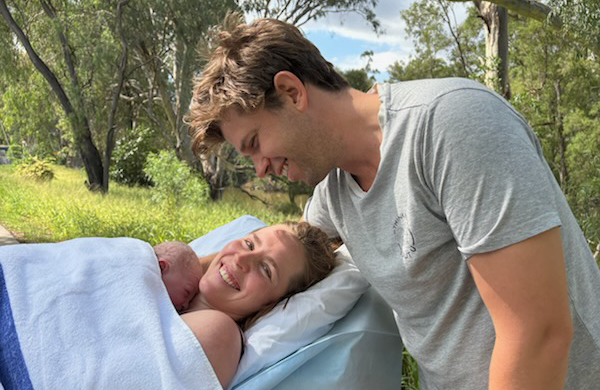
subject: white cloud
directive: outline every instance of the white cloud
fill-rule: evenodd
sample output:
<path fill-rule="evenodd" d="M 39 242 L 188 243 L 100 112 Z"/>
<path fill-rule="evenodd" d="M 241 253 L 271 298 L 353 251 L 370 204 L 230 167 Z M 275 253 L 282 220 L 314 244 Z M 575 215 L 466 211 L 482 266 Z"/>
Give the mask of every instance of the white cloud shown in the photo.
<path fill-rule="evenodd" d="M 408 61 L 409 57 L 409 51 L 401 50 L 389 50 L 391 51 L 379 52 L 374 54 L 373 58 L 373 62 L 371 65 L 372 68 L 380 71 L 381 72 L 387 71 L 387 68 L 395 62 L 401 60 Z"/>
<path fill-rule="evenodd" d="M 379 71 L 380 72 L 386 72 L 388 67 L 395 62 L 402 60 L 407 61 L 409 57 L 409 52 L 404 50 L 390 50 L 386 51 L 374 52 L 372 59 L 371 68 Z M 367 59 L 354 55 L 350 55 L 345 57 L 335 57 L 330 60 L 341 70 L 357 69 L 362 68 L 367 64 Z"/>
<path fill-rule="evenodd" d="M 406 43 L 404 29 L 404 23 L 399 15 L 401 10 L 408 7 L 412 0 L 380 0 L 374 11 L 381 25 L 384 34 L 377 35 L 373 30 L 370 24 L 357 14 L 342 14 L 332 13 L 316 21 L 310 21 L 301 28 L 305 31 L 329 31 L 344 37 L 380 44 L 398 45 Z"/>

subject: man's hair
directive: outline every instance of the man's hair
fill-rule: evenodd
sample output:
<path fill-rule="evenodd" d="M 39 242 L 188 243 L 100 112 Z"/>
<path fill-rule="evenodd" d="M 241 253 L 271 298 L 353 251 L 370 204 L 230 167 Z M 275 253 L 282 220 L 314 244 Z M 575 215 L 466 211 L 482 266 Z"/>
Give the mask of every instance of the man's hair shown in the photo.
<path fill-rule="evenodd" d="M 260 108 L 275 110 L 282 106 L 274 87 L 274 76 L 281 71 L 290 71 L 302 81 L 329 91 L 338 91 L 348 87 L 347 82 L 334 69 L 333 65 L 324 59 L 317 48 L 293 25 L 274 19 L 258 19 L 248 25 L 242 23 L 242 15 L 235 13 L 226 16 L 223 26 L 214 32 L 216 47 L 212 51 L 206 46 L 208 61 L 201 73 L 195 80 L 189 114 L 186 119 L 192 139 L 192 150 L 198 156 L 209 152 L 224 141 L 219 123 L 226 111 L 232 108 L 240 112 L 250 113 Z"/>
<path fill-rule="evenodd" d="M 199 265 L 197 256 L 191 247 L 183 242 L 175 241 L 170 242 L 163 242 L 153 247 L 155 253 L 158 258 L 162 258 L 170 260 L 174 264 L 181 264 L 186 269 L 192 270 Z"/>
<path fill-rule="evenodd" d="M 305 290 L 324 278 L 333 270 L 337 264 L 336 256 L 334 252 L 335 247 L 325 233 L 320 229 L 305 222 L 293 222 L 287 221 L 282 224 L 289 228 L 302 245 L 305 263 L 304 272 L 290 281 L 286 294 L 277 301 L 272 303 L 250 316 L 241 321 L 240 325 L 243 330 L 247 329 L 261 317 L 269 312 L 280 302 L 287 299 L 288 301 L 295 294 Z"/>

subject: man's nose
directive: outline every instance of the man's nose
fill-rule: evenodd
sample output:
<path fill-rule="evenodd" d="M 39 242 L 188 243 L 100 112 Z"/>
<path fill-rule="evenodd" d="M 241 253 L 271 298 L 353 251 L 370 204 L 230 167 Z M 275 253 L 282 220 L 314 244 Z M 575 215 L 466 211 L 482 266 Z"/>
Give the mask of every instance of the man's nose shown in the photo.
<path fill-rule="evenodd" d="M 253 163 L 255 167 L 257 177 L 262 178 L 266 176 L 269 172 L 270 163 L 270 159 L 260 156 L 253 156 L 252 159 Z"/>

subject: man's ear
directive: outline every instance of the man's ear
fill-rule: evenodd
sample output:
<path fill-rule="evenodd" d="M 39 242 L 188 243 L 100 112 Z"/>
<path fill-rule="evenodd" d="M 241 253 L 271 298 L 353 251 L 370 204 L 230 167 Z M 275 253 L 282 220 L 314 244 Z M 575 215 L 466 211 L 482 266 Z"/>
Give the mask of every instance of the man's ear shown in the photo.
<path fill-rule="evenodd" d="M 273 82 L 277 94 L 281 100 L 289 99 L 289 100 L 298 110 L 303 111 L 306 109 L 308 102 L 308 97 L 306 87 L 304 84 L 296 75 L 289 71 L 281 71 L 275 74 Z"/>
<path fill-rule="evenodd" d="M 161 274 L 167 273 L 170 265 L 169 262 L 163 259 L 159 259 L 158 261 L 161 272 Z"/>

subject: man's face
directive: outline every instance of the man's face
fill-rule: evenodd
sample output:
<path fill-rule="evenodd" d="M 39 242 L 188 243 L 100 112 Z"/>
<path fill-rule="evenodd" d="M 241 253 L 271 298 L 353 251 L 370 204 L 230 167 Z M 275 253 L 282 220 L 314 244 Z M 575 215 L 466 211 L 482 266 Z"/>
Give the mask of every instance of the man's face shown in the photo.
<path fill-rule="evenodd" d="M 169 266 L 162 274 L 163 281 L 173 304 L 178 312 L 184 311 L 189 307 L 190 301 L 199 293 L 199 277 L 190 269 L 179 262 L 172 262 Z"/>
<path fill-rule="evenodd" d="M 197 297 L 209 307 L 224 312 L 237 321 L 242 319 L 261 309 L 269 304 L 277 301 L 287 293 L 291 280 L 301 275 L 305 266 L 305 262 L 303 246 L 288 228 L 282 225 L 275 225 L 257 231 L 237 240 L 231 242 L 222 249 L 213 260 L 200 281 L 200 295 Z"/>
<path fill-rule="evenodd" d="M 281 109 L 275 110 L 260 109 L 250 114 L 240 113 L 235 110 L 230 110 L 220 123 L 223 136 L 241 155 L 250 157 L 255 167 L 257 176 L 262 177 L 270 173 L 279 176 L 286 176 L 291 182 L 300 180 L 312 186 L 320 182 L 335 165 L 337 146 L 335 141 L 331 139 L 330 133 L 314 119 L 304 113 L 299 113 L 291 107 L 284 105 Z"/>

